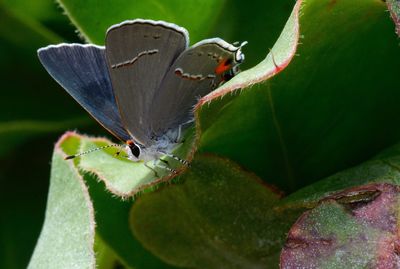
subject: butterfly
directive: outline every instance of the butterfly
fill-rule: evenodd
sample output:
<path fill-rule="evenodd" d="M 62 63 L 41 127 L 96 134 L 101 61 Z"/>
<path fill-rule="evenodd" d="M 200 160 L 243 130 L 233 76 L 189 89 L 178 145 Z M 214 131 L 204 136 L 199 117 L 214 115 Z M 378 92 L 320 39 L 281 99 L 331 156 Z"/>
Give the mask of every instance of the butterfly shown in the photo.
<path fill-rule="evenodd" d="M 124 142 L 127 158 L 133 161 L 154 161 L 165 155 L 172 157 L 184 163 L 186 162 L 170 153 L 180 143 L 182 131 L 194 120 L 193 108 L 199 99 L 217 88 L 220 84 L 236 75 L 239 71 L 238 65 L 245 59 L 241 49 L 245 42 L 240 45 L 233 45 L 219 38 L 205 39 L 189 47 L 189 34 L 185 28 L 167 22 L 141 19 L 136 19 L 111 26 L 106 32 L 105 47 L 89 44 L 65 44 L 51 45 L 38 49 L 38 56 L 42 64 L 48 72 L 87 112 L 115 137 Z M 82 155 L 82 153 L 66 157 L 69 159 Z"/>

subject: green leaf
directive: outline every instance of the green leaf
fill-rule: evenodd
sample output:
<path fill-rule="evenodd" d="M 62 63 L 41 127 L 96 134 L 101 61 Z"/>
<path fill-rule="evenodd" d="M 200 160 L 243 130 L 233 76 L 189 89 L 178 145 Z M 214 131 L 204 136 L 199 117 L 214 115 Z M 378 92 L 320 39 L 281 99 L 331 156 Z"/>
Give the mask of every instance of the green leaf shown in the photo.
<path fill-rule="evenodd" d="M 106 191 L 104 184 L 98 182 L 94 176 L 85 175 L 85 180 L 89 188 L 90 195 L 93 201 L 95 212 L 96 224 L 96 235 L 106 249 L 108 249 L 108 253 L 112 252 L 111 257 L 114 267 L 117 261 L 127 267 L 132 268 L 144 268 L 149 269 L 174 268 L 163 262 L 156 256 L 147 251 L 137 239 L 132 234 L 129 227 L 129 212 L 132 205 L 132 200 L 122 200 L 114 195 Z M 96 261 L 104 263 L 109 263 L 111 258 L 96 255 Z"/>
<path fill-rule="evenodd" d="M 393 31 L 393 27 L 384 2 L 373 0 L 343 1 L 312 0 L 303 2 L 298 1 L 289 20 L 278 41 L 266 59 L 257 66 L 240 74 L 201 102 L 206 103 L 213 98 L 209 106 L 203 106 L 198 114 L 201 137 L 200 152 L 212 152 L 228 157 L 261 177 L 268 182 L 290 192 L 331 174 L 366 160 L 384 148 L 392 144 L 400 139 L 400 127 L 395 123 L 400 110 L 398 103 L 400 96 L 397 78 L 400 67 L 400 52 L 397 38 Z M 289 65 L 278 74 L 263 83 L 247 86 L 266 79 L 275 73 L 271 69 L 272 54 L 278 66 L 276 71 L 285 66 L 290 58 L 288 52 L 294 52 L 293 37 L 299 37 L 299 45 Z M 215 98 L 237 88 L 243 88 L 238 94 Z M 297 23 L 300 9 L 302 14 Z"/>
<path fill-rule="evenodd" d="M 201 34 L 208 31 L 209 27 L 214 23 L 224 4 L 224 0 L 187 1 L 183 3 L 179 0 L 169 0 L 163 1 L 155 0 L 149 1 L 109 0 L 100 2 L 94 1 L 58 0 L 60 4 L 65 10 L 72 22 L 76 25 L 80 32 L 87 40 L 96 44 L 103 44 L 106 30 L 112 25 L 127 20 L 131 20 L 137 18 L 141 18 L 168 21 L 183 25 L 189 29 L 192 40 L 198 41 Z"/>
<path fill-rule="evenodd" d="M 144 246 L 167 262 L 181 267 L 196 268 L 259 268 L 275 259 L 289 224 L 287 220 L 294 217 L 286 214 L 283 219 L 278 220 L 270 210 L 279 196 L 251 174 L 244 171 L 235 164 L 225 159 L 210 155 L 202 155 L 195 158 L 190 169 L 181 178 L 182 183 L 161 188 L 156 192 L 143 194 L 134 204 L 131 213 L 131 227 L 136 237 L 142 242 Z"/>
<path fill-rule="evenodd" d="M 110 249 L 107 245 L 100 237 L 96 235 L 95 237 L 94 250 L 96 254 L 96 268 L 103 269 L 113 269 L 118 263 L 118 259 L 112 249 Z"/>
<path fill-rule="evenodd" d="M 43 23 L 49 20 L 54 19 L 63 18 L 60 15 L 60 10 L 58 10 L 52 1 L 46 0 L 38 0 L 34 1 L 24 0 L 2 0 L 1 3 L 4 7 L 11 11 L 15 14 L 18 14 L 28 20 Z"/>
<path fill-rule="evenodd" d="M 53 156 L 52 162 L 51 179 L 45 221 L 39 238 L 28 268 L 54 268 L 55 264 L 59 268 L 95 268 L 95 257 L 93 249 L 95 229 L 94 213 L 92 203 L 89 196 L 88 190 L 82 178 L 75 167 L 69 162 L 64 160 L 65 155 L 61 149 L 63 147 L 68 148 L 77 146 L 76 141 L 70 140 L 63 144 L 57 144 Z"/>

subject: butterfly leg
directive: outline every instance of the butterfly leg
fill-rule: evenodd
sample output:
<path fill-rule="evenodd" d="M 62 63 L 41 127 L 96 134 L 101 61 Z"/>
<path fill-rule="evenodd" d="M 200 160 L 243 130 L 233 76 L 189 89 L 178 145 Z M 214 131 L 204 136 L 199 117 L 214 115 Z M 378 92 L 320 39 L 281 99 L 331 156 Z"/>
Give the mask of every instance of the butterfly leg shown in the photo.
<path fill-rule="evenodd" d="M 157 160 L 154 160 L 153 162 L 153 166 L 156 167 L 161 168 L 167 170 L 172 173 L 176 174 L 177 172 L 177 171 L 169 167 L 168 161 L 160 159 L 160 161 L 161 161 L 167 165 L 162 165 L 157 163 Z M 158 178 L 160 177 L 160 176 L 156 170 L 152 167 L 150 166 L 146 163 L 143 164 L 149 169 L 154 172 L 154 176 Z"/>
<path fill-rule="evenodd" d="M 175 140 L 175 143 L 179 143 L 181 139 L 182 129 L 182 125 L 179 125 L 178 130 L 177 136 Z"/>
<path fill-rule="evenodd" d="M 181 163 L 187 166 L 190 166 L 188 161 L 180 158 L 180 157 L 177 156 L 170 153 L 164 152 L 165 151 L 160 151 L 158 152 L 169 157 L 180 162 Z M 164 162 L 166 161 L 161 159 L 159 159 Z"/>
<path fill-rule="evenodd" d="M 182 140 L 181 141 L 182 137 L 182 129 L 187 127 L 184 126 L 187 125 L 188 125 L 194 122 L 194 119 L 190 119 L 192 120 L 188 120 L 188 121 L 183 123 L 179 125 L 177 135 L 175 139 L 174 138 L 174 142 L 177 144 L 180 143 L 178 144 L 182 144 L 186 141 L 184 139 Z"/>
<path fill-rule="evenodd" d="M 170 168 L 169 163 L 168 161 L 163 159 L 160 159 L 158 160 L 162 162 L 166 165 L 162 165 L 155 162 L 157 161 L 154 161 L 154 165 L 160 168 L 165 169 L 172 173 L 176 174 L 178 172 L 174 169 Z"/>
<path fill-rule="evenodd" d="M 166 160 L 160 158 L 159 160 L 164 163 L 169 167 L 169 162 Z"/>

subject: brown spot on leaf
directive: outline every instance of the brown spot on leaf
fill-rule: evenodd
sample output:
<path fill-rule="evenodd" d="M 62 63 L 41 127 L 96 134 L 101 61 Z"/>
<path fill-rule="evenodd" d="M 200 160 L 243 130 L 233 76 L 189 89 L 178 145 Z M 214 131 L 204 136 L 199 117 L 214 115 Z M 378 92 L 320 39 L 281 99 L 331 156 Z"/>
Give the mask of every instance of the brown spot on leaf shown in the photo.
<path fill-rule="evenodd" d="M 331 9 L 336 5 L 337 1 L 338 0 L 330 0 L 328 4 L 328 9 L 330 10 Z"/>

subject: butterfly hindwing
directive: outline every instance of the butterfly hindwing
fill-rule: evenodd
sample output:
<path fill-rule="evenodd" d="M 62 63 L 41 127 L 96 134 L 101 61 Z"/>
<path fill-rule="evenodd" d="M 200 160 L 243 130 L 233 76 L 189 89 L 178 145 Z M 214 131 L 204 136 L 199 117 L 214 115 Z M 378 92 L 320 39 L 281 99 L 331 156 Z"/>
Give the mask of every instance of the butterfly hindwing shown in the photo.
<path fill-rule="evenodd" d="M 234 46 L 219 38 L 214 38 L 201 41 L 184 51 L 170 67 L 155 96 L 152 103 L 151 124 L 151 129 L 156 135 L 160 135 L 168 129 L 173 129 L 184 123 L 193 119 L 193 107 L 199 99 L 214 90 L 225 79 L 224 75 L 230 70 L 232 70 L 244 59 L 239 47 Z"/>

